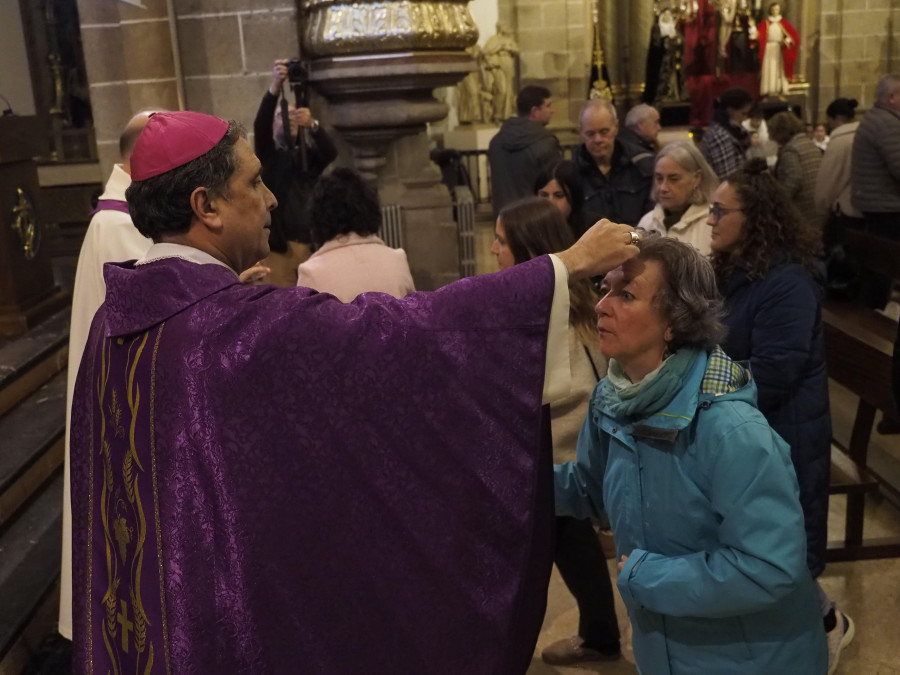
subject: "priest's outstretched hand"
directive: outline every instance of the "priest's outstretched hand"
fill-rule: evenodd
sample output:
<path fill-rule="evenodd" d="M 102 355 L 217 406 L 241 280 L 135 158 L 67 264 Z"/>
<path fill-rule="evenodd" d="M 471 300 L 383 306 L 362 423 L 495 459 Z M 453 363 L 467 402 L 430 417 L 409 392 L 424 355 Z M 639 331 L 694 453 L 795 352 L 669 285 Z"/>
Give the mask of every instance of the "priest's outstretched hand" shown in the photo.
<path fill-rule="evenodd" d="M 627 260 L 639 254 L 639 239 L 631 226 L 614 223 L 606 219 L 601 219 L 585 232 L 577 242 L 568 249 L 557 254 L 568 270 L 571 283 L 582 279 L 601 275 L 617 267 Z"/>

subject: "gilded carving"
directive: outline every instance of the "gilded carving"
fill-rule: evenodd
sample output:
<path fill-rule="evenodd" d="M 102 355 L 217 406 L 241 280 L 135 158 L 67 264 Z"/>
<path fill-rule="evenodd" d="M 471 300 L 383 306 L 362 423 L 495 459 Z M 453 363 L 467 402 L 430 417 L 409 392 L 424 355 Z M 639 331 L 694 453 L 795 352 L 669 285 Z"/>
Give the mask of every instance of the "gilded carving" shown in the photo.
<path fill-rule="evenodd" d="M 441 1 L 403 0 L 349 3 L 332 0 L 307 0 L 301 4 L 306 17 L 303 39 L 304 51 L 308 56 L 317 57 L 416 49 L 464 49 L 477 41 L 478 30 L 468 11 L 468 0 L 445 0 Z"/>
<path fill-rule="evenodd" d="M 35 217 L 34 210 L 30 199 L 22 188 L 17 188 L 17 202 L 12 211 L 12 229 L 17 233 L 25 258 L 29 260 L 36 258 L 40 239 L 40 229 Z"/>

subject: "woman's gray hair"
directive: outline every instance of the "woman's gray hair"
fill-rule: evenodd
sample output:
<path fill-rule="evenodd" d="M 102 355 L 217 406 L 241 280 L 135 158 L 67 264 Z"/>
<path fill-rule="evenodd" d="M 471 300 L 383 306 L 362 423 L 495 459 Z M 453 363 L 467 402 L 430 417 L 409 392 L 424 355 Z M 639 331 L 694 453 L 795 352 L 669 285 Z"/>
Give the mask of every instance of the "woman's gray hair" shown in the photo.
<path fill-rule="evenodd" d="M 700 205 L 710 203 L 714 193 L 719 184 L 718 176 L 703 156 L 701 152 L 692 141 L 677 141 L 668 144 L 661 149 L 656 157 L 656 163 L 663 157 L 668 157 L 674 161 L 683 169 L 691 173 L 699 171 L 701 175 L 701 180 L 696 190 L 692 193 L 690 200 L 692 204 Z M 656 202 L 657 196 L 657 188 L 654 180 L 651 194 L 651 198 Z"/>
<path fill-rule="evenodd" d="M 711 262 L 692 246 L 671 238 L 650 235 L 644 238 L 641 244 L 640 260 L 658 262 L 662 269 L 663 281 L 653 300 L 654 304 L 669 324 L 673 336 L 669 343 L 671 351 L 686 346 L 710 350 L 724 340 L 727 330 L 722 321 L 725 313 L 723 300 L 718 290 L 714 271 Z"/>

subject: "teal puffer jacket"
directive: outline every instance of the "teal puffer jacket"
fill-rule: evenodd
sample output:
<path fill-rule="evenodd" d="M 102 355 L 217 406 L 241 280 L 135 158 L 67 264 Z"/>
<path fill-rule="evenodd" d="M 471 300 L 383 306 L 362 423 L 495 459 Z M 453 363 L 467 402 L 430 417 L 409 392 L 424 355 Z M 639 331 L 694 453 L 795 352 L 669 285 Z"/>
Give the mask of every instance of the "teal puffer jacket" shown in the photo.
<path fill-rule="evenodd" d="M 663 369 L 635 398 L 621 400 L 608 378 L 597 385 L 578 441 L 578 461 L 555 467 L 557 514 L 582 518 L 609 515 L 619 555 L 628 557 L 617 583 L 633 626 L 633 648 L 639 670 L 646 675 L 709 673 L 823 675 L 827 669 L 826 642 L 817 594 L 806 564 L 805 532 L 796 479 L 787 447 L 755 407 L 756 390 L 746 370 L 716 349 L 712 354 L 692 349 L 683 375 Z"/>

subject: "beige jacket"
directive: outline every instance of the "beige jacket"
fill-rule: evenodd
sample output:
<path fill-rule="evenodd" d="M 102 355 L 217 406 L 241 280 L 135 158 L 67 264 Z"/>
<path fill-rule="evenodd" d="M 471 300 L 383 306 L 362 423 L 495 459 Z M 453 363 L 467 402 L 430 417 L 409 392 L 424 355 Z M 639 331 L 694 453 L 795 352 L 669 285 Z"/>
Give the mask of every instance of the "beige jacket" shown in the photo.
<path fill-rule="evenodd" d="M 658 203 L 654 209 L 643 216 L 638 225 L 638 229 L 648 232 L 670 237 L 691 245 L 702 254 L 706 256 L 711 253 L 711 229 L 707 224 L 709 212 L 709 203 L 704 203 L 699 205 L 693 204 L 685 211 L 680 220 L 667 231 L 663 221 L 664 217 L 664 211 Z"/>
<path fill-rule="evenodd" d="M 828 146 L 825 151 L 816 181 L 814 197 L 816 208 L 832 213 L 836 212 L 853 217 L 862 217 L 862 213 L 851 204 L 851 163 L 853 142 L 860 122 L 852 122 L 840 126 L 832 132 Z"/>
<path fill-rule="evenodd" d="M 568 329 L 568 338 L 571 375 L 571 389 L 568 396 L 551 402 L 551 432 L 553 444 L 553 461 L 557 464 L 575 461 L 578 435 L 587 415 L 591 395 L 598 381 L 597 374 L 601 378 L 606 377 L 607 363 L 598 345 L 589 347 L 590 355 L 589 359 L 582 342 L 578 339 L 575 329 L 570 325 Z"/>

